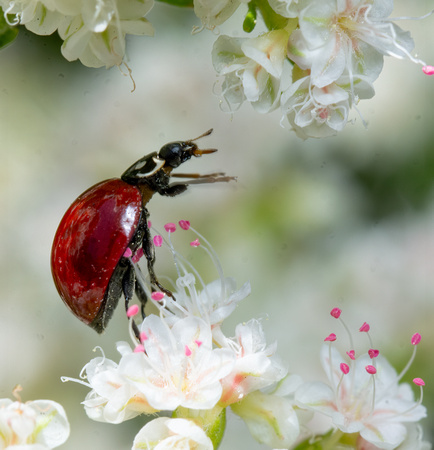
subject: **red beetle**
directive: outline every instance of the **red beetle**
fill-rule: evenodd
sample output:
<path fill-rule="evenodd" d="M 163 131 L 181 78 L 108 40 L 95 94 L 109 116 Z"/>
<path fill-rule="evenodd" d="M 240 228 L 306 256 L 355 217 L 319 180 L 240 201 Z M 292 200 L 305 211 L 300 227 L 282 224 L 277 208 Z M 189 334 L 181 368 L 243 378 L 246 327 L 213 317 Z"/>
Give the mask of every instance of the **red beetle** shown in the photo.
<path fill-rule="evenodd" d="M 234 180 L 219 173 L 206 175 L 192 174 L 171 174 L 172 170 L 191 158 L 216 151 L 216 149 L 199 150 L 194 141 L 211 133 L 212 129 L 197 138 L 187 141 L 172 142 L 165 145 L 157 152 L 144 156 L 124 172 L 120 179 L 116 178 L 100 182 L 86 191 L 77 198 L 66 212 L 57 230 L 52 247 L 51 264 L 53 278 L 58 291 L 65 304 L 79 319 L 100 333 L 105 329 L 122 294 L 124 293 L 126 308 L 135 291 L 144 308 L 147 298 L 145 293 L 136 282 L 134 266 L 129 258 L 124 256 L 128 248 L 134 253 L 141 247 L 147 259 L 151 285 L 171 295 L 158 281 L 153 269 L 155 257 L 148 222 L 149 215 L 146 205 L 156 192 L 164 196 L 175 196 L 185 191 L 189 184 L 208 183 Z M 194 178 L 183 183 L 169 183 L 171 177 Z"/>

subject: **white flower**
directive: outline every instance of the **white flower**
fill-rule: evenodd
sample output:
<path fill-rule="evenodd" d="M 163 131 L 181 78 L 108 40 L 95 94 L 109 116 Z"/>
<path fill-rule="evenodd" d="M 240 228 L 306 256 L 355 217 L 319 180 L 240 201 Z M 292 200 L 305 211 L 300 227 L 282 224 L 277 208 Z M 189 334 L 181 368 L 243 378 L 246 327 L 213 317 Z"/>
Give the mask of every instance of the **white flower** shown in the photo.
<path fill-rule="evenodd" d="M 415 62 L 422 62 L 409 55 L 414 45 L 409 33 L 401 30 L 398 26 L 387 20 L 393 8 L 393 0 L 302 0 L 300 5 L 299 24 L 300 28 L 291 34 L 287 56 L 303 69 L 309 69 L 313 84 L 320 88 L 329 85 L 337 80 L 347 71 L 350 77 L 358 75 L 369 76 L 372 82 L 377 77 L 382 67 L 382 55 L 388 55 L 400 58 L 408 58 Z"/>
<path fill-rule="evenodd" d="M 68 421 L 63 407 L 59 404 L 53 401 L 47 400 L 39 400 L 22 403 L 19 401 L 13 401 L 9 399 L 0 399 L 0 449 L 14 447 L 22 449 L 43 450 L 48 450 L 60 446 L 67 440 L 70 430 Z"/>
<path fill-rule="evenodd" d="M 91 67 L 109 67 L 122 64 L 125 52 L 125 38 L 126 34 L 153 36 L 154 31 L 152 25 L 143 17 L 150 11 L 154 4 L 154 0 L 127 0 L 123 1 L 111 0 L 85 0 L 79 15 L 67 16 L 59 25 L 58 33 L 64 41 L 61 49 L 64 57 L 69 61 L 79 59 L 85 65 Z"/>
<path fill-rule="evenodd" d="M 276 344 L 267 346 L 262 328 L 260 324 L 257 320 L 252 319 L 248 323 L 236 325 L 236 335 L 234 339 L 226 339 L 225 346 L 232 349 L 237 358 L 232 372 L 222 379 L 223 390 L 224 390 L 220 403 L 223 405 L 229 405 L 238 402 L 250 393 L 269 386 L 279 381 L 286 376 L 287 370 L 280 361 L 274 354 L 276 349 Z"/>
<path fill-rule="evenodd" d="M 120 423 L 144 413 L 149 414 L 157 411 L 150 406 L 145 397 L 120 373 L 118 365 L 114 362 L 104 357 L 98 357 L 90 361 L 83 369 L 88 382 L 81 382 L 92 388 L 83 403 L 87 414 L 92 420 L 111 423 Z M 118 349 L 126 347 L 121 343 L 118 347 Z M 127 355 L 132 353 L 128 346 L 129 351 Z M 64 381 L 69 380 L 64 377 Z"/>
<path fill-rule="evenodd" d="M 414 401 L 412 390 L 408 384 L 398 384 L 397 373 L 382 355 L 376 356 L 376 375 L 370 375 L 365 368 L 372 363 L 370 358 L 366 353 L 355 360 L 350 373 L 343 375 L 339 368 L 344 361 L 336 349 L 325 344 L 321 352 L 321 360 L 325 371 L 329 379 L 330 385 L 320 382 L 306 383 L 297 390 L 295 398 L 299 406 L 330 416 L 335 426 L 345 433 L 359 433 L 364 440 L 382 449 L 394 449 L 404 441 L 407 435 L 406 422 L 416 422 L 427 415 L 424 407 Z"/>
<path fill-rule="evenodd" d="M 198 18 L 201 19 L 203 25 L 208 28 L 212 29 L 226 21 L 234 13 L 241 3 L 247 3 L 248 0 L 194 0 L 194 11 Z"/>
<path fill-rule="evenodd" d="M 151 450 L 189 449 L 194 450 L 213 450 L 213 445 L 211 440 L 206 434 L 203 429 L 196 425 L 193 421 L 179 418 L 172 419 L 163 417 L 152 420 L 144 426 L 135 437 L 132 450 L 140 450 L 144 449 Z"/>
<path fill-rule="evenodd" d="M 193 274 L 188 273 L 176 280 L 177 289 L 174 293 L 176 301 L 173 301 L 169 298 L 166 299 L 165 308 L 161 311 L 166 318 L 167 323 L 172 324 L 179 318 L 193 316 L 200 317 L 212 326 L 220 324 L 233 312 L 239 302 L 250 294 L 250 285 L 247 281 L 238 291 L 236 288 L 236 283 L 233 278 L 225 277 L 214 281 L 204 286 L 202 290 L 198 292 L 195 287 L 196 279 Z"/>
<path fill-rule="evenodd" d="M 333 135 L 342 130 L 347 125 L 350 110 L 354 103 L 353 99 L 363 99 L 370 98 L 375 94 L 371 83 L 360 78 L 351 80 L 343 77 L 337 81 L 321 88 L 312 84 L 312 77 L 307 76 L 295 81 L 281 96 L 281 110 L 299 137 L 303 138 L 312 137 L 319 138 Z"/>
<path fill-rule="evenodd" d="M 12 25 L 22 24 L 30 31 L 36 34 L 43 35 L 50 35 L 56 30 L 60 22 L 63 18 L 62 14 L 55 10 L 53 2 L 47 0 L 42 2 L 38 0 L 0 0 L 0 6 L 2 7 L 6 21 Z M 11 22 L 8 17 L 8 15 L 15 15 L 14 20 Z"/>
<path fill-rule="evenodd" d="M 269 4 L 274 11 L 284 17 L 289 18 L 295 18 L 298 13 L 298 0 L 268 0 Z"/>
<path fill-rule="evenodd" d="M 222 86 L 222 95 L 231 110 L 237 109 L 242 104 L 244 100 L 248 100 L 257 111 L 263 113 L 270 112 L 278 106 L 280 95 L 280 78 L 282 74 L 283 64 L 286 57 L 286 47 L 289 35 L 286 30 L 274 30 L 255 38 L 234 39 L 228 36 L 220 36 L 216 41 L 213 47 L 212 56 L 214 67 L 218 74 L 225 77 Z"/>
<path fill-rule="evenodd" d="M 139 352 L 124 356 L 120 363 L 120 370 L 123 376 L 145 396 L 150 405 L 159 410 L 173 410 L 180 406 L 193 409 L 209 409 L 215 406 L 220 399 L 222 392 L 220 380 L 232 370 L 235 358 L 233 352 L 227 349 L 212 349 L 212 336 L 210 326 L 200 319 L 193 317 L 178 320 L 171 328 L 159 316 L 151 315 L 146 317 L 141 327 L 141 332 L 144 337 L 143 344 L 145 353 Z"/>

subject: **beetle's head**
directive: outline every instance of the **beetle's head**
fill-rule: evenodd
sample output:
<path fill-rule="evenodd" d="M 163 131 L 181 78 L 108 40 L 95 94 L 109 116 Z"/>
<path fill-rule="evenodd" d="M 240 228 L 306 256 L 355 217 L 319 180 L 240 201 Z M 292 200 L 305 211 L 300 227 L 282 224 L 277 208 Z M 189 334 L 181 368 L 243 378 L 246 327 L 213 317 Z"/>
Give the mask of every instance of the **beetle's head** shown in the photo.
<path fill-rule="evenodd" d="M 185 141 L 172 142 L 165 145 L 161 148 L 158 154 L 158 158 L 165 160 L 165 166 L 169 166 L 173 168 L 176 168 L 193 156 L 198 157 L 204 154 L 208 154 L 217 151 L 217 149 L 199 149 L 197 145 L 194 141 L 211 134 L 213 130 L 211 129 L 196 138 L 191 140 Z"/>

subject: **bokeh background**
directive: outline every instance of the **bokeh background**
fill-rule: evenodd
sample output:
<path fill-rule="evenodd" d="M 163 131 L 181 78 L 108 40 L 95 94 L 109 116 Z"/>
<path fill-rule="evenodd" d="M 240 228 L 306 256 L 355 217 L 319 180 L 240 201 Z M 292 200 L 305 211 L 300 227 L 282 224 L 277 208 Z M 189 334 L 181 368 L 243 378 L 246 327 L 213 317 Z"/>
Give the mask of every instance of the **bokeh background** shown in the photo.
<path fill-rule="evenodd" d="M 100 345 L 108 357 L 118 360 L 114 342 L 128 339 L 123 308 L 118 309 L 106 334 L 100 336 L 74 318 L 61 302 L 52 282 L 49 263 L 51 243 L 59 221 L 70 203 L 85 189 L 103 179 L 119 176 L 132 162 L 170 141 L 190 139 L 213 127 L 215 132 L 200 145 L 219 148 L 219 152 L 188 163 L 182 171 L 203 172 L 224 171 L 239 178 L 237 183 L 193 187 L 186 194 L 172 199 L 155 196 L 149 206 L 153 224 L 162 228 L 163 223 L 187 218 L 215 246 L 226 274 L 234 277 L 240 285 L 250 279 L 252 292 L 227 321 L 225 331 L 231 335 L 236 324 L 254 317 L 261 320 L 269 342 L 278 341 L 278 354 L 287 361 L 291 371 L 309 380 L 324 379 L 318 356 L 323 338 L 331 332 L 343 332 L 328 314 L 333 306 L 340 306 L 354 333 L 365 320 L 371 324 L 374 344 L 400 371 L 411 355 L 410 336 L 418 330 L 423 337 L 416 360 L 406 378 L 423 377 L 427 383 L 424 400 L 431 416 L 423 421 L 426 439 L 432 442 L 434 407 L 433 375 L 434 311 L 434 126 L 434 79 L 424 76 L 417 65 L 387 58 L 373 98 L 358 105 L 369 127 L 365 129 L 358 118 L 334 139 L 302 141 L 279 125 L 279 112 L 258 116 L 247 103 L 233 116 L 223 113 L 213 90 L 216 77 L 209 57 L 216 33 L 189 34 L 198 21 L 191 12 L 157 4 L 148 17 L 156 29 L 156 37 L 129 38 L 127 51 L 136 87 L 116 69 L 90 69 L 64 60 L 60 54 L 61 41 L 55 36 L 41 38 L 22 29 L 17 41 L 0 53 L 0 205 L 1 209 L 0 258 L 0 397 L 10 397 L 15 384 L 23 385 L 23 400 L 50 398 L 63 404 L 71 421 L 71 437 L 62 449 L 128 448 L 146 419 L 141 417 L 119 425 L 91 422 L 80 404 L 88 391 L 83 385 L 60 382 L 61 375 L 77 377 L 81 369 L 95 354 L 91 350 Z M 420 58 L 434 62 L 434 17 L 399 24 L 412 32 Z M 230 419 L 221 450 L 264 448 L 251 438 L 242 420 L 235 416 Z M 433 1 L 406 2 L 397 0 L 395 16 L 418 16 L 433 8 Z M 195 254 L 187 255 L 210 282 L 216 275 L 212 264 Z M 240 35 L 242 17 L 238 14 L 220 28 L 220 33 Z M 163 254 L 158 259 L 158 270 L 163 273 L 172 262 Z"/>

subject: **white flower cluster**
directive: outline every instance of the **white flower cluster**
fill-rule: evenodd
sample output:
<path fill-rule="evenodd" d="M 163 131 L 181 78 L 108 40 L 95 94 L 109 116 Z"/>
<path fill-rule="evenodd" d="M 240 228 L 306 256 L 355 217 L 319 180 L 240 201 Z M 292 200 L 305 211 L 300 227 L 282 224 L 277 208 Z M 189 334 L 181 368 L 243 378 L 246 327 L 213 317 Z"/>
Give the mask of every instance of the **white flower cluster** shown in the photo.
<path fill-rule="evenodd" d="M 429 450 L 430 446 L 423 438 L 419 421 L 426 416 L 426 410 L 421 404 L 422 396 L 416 401 L 409 385 L 399 382 L 414 358 L 421 336 L 417 333 L 410 339 L 414 347 L 413 356 L 400 375 L 372 345 L 368 324 L 364 323 L 359 331 L 368 335 L 370 346 L 369 351 L 356 354 L 351 334 L 341 318 L 341 310 L 335 307 L 330 314 L 342 322 L 349 337 L 350 346 L 344 359 L 332 344 L 337 338 L 334 332 L 328 336 L 321 353 L 322 363 L 330 383 L 303 382 L 298 375 L 290 375 L 275 354 L 276 345 L 267 345 L 260 322 L 253 320 L 235 326 L 235 337 L 228 337 L 222 330 L 222 323 L 251 291 L 248 282 L 237 291 L 234 280 L 225 277 L 216 255 L 206 239 L 193 230 L 199 238 L 191 242 L 191 246 L 203 248 L 212 259 L 219 274 L 219 279 L 209 284 L 204 283 L 200 275 L 188 261 L 174 249 L 171 239 L 176 226 L 171 222 L 164 227 L 169 234 L 165 240 L 159 233 L 153 239 L 157 247 L 164 246 L 172 253 L 178 276 L 171 296 L 162 292 L 153 292 L 143 278 L 142 287 L 158 309 L 160 314 L 147 316 L 139 327 L 133 325 L 132 318 L 139 310 L 136 304 L 127 311 L 134 348 L 125 342 L 118 342 L 117 349 L 121 355 L 119 363 L 108 359 L 104 355 L 91 360 L 83 369 L 82 380 L 63 378 L 84 384 L 91 389 L 83 403 L 88 416 L 94 420 L 116 424 L 140 415 L 171 411 L 172 417 L 159 417 L 148 422 L 135 437 L 132 450 L 194 449 L 211 450 L 219 446 L 225 427 L 227 407 L 244 420 L 256 440 L 274 449 L 302 448 L 308 450 L 324 448 L 369 449 Z M 314 414 L 326 416 L 331 419 L 332 429 L 325 434 L 315 431 L 315 421 L 309 423 Z M 192 230 L 188 221 L 179 221 L 180 229 Z M 414 383 L 422 389 L 423 379 L 415 378 Z M 138 261 L 138 254 L 128 256 L 135 265 Z M 137 277 L 143 277 L 136 264 Z"/>
<path fill-rule="evenodd" d="M 104 66 L 109 67 L 122 64 L 125 53 L 125 38 L 126 34 L 153 36 L 154 31 L 152 25 L 143 17 L 153 8 L 154 0 L 0 0 L 0 6 L 3 10 L 7 22 L 12 25 L 22 24 L 33 33 L 41 35 L 49 35 L 56 31 L 64 41 L 61 48 L 63 56 L 69 61 L 79 59 L 84 65 L 95 68 Z"/>
<path fill-rule="evenodd" d="M 373 83 L 382 71 L 384 55 L 412 61 L 426 66 L 424 62 L 410 55 L 414 45 L 411 37 L 388 18 L 393 9 L 393 0 L 267 0 L 270 8 L 285 21 L 282 28 L 274 29 L 255 38 L 233 38 L 222 34 L 215 43 L 212 55 L 215 69 L 224 79 L 221 88 L 223 99 L 230 111 L 234 111 L 247 99 L 258 112 L 266 113 L 280 107 L 284 119 L 301 138 L 313 137 L 320 138 L 335 134 L 344 128 L 349 119 L 350 110 L 362 99 L 370 99 L 374 94 Z M 240 2 L 224 0 L 217 2 L 221 7 L 217 10 L 209 5 L 207 13 L 202 16 L 203 24 L 211 28 L 221 23 Z M 204 0 L 198 3 L 215 3 Z"/>
<path fill-rule="evenodd" d="M 225 426 L 225 410 L 228 406 L 247 423 L 254 437 L 274 448 L 288 448 L 299 437 L 300 427 L 291 396 L 300 382 L 297 376 L 289 377 L 286 369 L 275 354 L 276 345 L 267 345 L 261 325 L 256 319 L 236 326 L 234 337 L 228 337 L 222 332 L 221 324 L 251 291 L 248 282 L 238 291 L 233 280 L 222 276 L 221 267 L 203 237 L 192 242 L 193 246 L 202 248 L 211 255 L 221 276 L 218 280 L 209 284 L 204 284 L 199 274 L 174 249 L 169 238 L 166 242 L 174 257 L 179 274 L 172 298 L 160 292 L 152 292 L 145 283 L 143 287 L 160 311 L 159 315 L 149 314 L 133 334 L 134 350 L 125 342 L 119 342 L 117 348 L 121 356 L 119 363 L 102 356 L 91 360 L 83 369 L 83 378 L 88 381 L 76 380 L 92 388 L 83 403 L 88 416 L 94 420 L 112 423 L 119 423 L 141 414 L 153 414 L 160 411 L 172 411 L 172 418 L 160 418 L 152 420 L 139 432 L 134 441 L 133 449 L 197 448 L 211 450 L 219 445 Z M 189 222 L 181 221 L 181 229 L 190 229 Z M 173 233 L 174 223 L 167 228 Z"/>
<path fill-rule="evenodd" d="M 64 410 L 62 406 L 54 401 L 46 400 L 41 400 L 31 401 L 24 403 L 20 401 L 14 401 L 7 399 L 0 399 L 0 449 L 18 448 L 22 450 L 49 450 L 57 447 L 61 445 L 67 440 L 70 430 L 68 421 Z"/>

